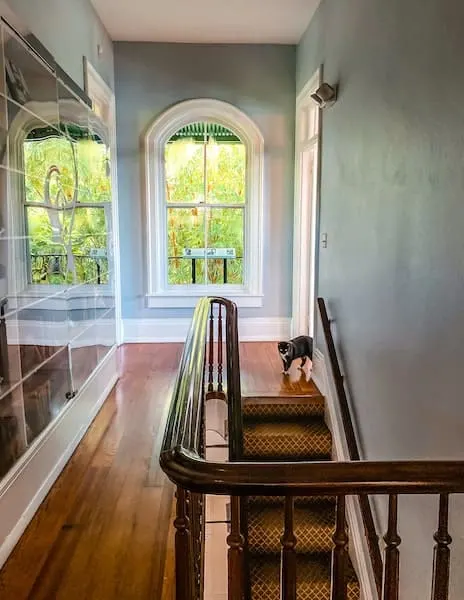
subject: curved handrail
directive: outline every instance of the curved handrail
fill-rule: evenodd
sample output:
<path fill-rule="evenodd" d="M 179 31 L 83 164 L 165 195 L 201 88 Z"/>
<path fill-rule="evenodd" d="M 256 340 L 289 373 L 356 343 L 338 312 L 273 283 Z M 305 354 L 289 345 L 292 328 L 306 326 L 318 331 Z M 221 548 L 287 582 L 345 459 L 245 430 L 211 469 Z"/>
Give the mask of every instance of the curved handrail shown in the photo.
<path fill-rule="evenodd" d="M 207 337 L 209 312 L 212 305 L 217 303 L 226 309 L 227 375 L 227 390 L 229 429 L 234 434 L 230 440 L 230 458 L 235 459 L 241 457 L 243 443 L 241 409 L 241 397 L 237 306 L 227 299 L 216 297 L 204 297 L 197 303 L 184 347 L 175 383 L 160 456 L 176 447 L 192 451 L 199 456 L 200 448 L 202 405 L 206 351 L 205 345 Z"/>
<path fill-rule="evenodd" d="M 230 318 L 225 324 L 231 336 L 227 341 L 232 345 L 228 353 L 228 396 L 232 394 L 233 423 L 229 430 L 235 433 L 231 442 L 237 444 L 236 456 L 240 455 L 239 439 L 241 426 L 240 387 L 234 389 L 232 375 L 238 373 L 238 338 L 235 330 L 237 316 L 235 304 L 222 298 L 202 298 L 196 307 L 180 364 L 170 408 L 160 456 L 160 465 L 172 481 L 187 489 L 202 493 L 240 495 L 276 495 L 295 494 L 299 495 L 372 494 L 464 493 L 464 461 L 409 461 L 297 462 L 248 462 L 242 461 L 223 463 L 210 462 L 201 457 L 199 425 L 203 391 L 208 312 L 212 302 L 219 302 L 228 309 Z"/>

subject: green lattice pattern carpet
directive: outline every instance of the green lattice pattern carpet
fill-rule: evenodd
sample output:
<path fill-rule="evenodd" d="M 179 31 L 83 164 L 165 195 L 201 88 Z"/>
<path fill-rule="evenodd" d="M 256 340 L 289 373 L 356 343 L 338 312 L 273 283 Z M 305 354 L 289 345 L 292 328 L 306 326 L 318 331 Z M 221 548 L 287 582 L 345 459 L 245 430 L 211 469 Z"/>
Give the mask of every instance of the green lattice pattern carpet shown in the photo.
<path fill-rule="evenodd" d="M 246 402 L 244 406 L 244 452 L 247 460 L 273 461 L 292 460 L 331 460 L 332 448 L 332 438 L 324 420 L 324 406 L 321 398 L 301 399 L 291 398 L 288 403 L 282 398 L 265 398 Z M 331 497 L 295 497 L 294 530 L 297 541 L 297 600 L 330 600 L 330 582 L 332 539 L 335 526 L 335 499 Z M 284 499 L 280 497 L 254 497 L 248 499 L 248 544 L 250 561 L 249 566 L 251 600 L 280 600 L 280 557 L 284 518 Z M 347 575 L 347 600 L 359 600 L 360 595 L 359 584 L 354 571 L 350 563 Z"/>

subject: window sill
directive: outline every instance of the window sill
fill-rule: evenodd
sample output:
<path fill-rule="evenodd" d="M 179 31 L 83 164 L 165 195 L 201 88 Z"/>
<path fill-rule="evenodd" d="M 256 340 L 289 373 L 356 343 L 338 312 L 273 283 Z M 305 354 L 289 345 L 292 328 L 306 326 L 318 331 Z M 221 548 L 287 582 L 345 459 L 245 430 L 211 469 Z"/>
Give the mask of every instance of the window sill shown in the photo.
<path fill-rule="evenodd" d="M 254 294 L 231 292 L 229 294 L 227 289 L 217 290 L 219 289 L 210 289 L 202 293 L 189 294 L 174 292 L 163 292 L 156 294 L 147 294 L 146 299 L 148 308 L 190 308 L 195 307 L 198 301 L 205 296 L 213 296 L 226 297 L 235 303 L 240 308 L 261 308 L 263 305 L 263 296 Z"/>

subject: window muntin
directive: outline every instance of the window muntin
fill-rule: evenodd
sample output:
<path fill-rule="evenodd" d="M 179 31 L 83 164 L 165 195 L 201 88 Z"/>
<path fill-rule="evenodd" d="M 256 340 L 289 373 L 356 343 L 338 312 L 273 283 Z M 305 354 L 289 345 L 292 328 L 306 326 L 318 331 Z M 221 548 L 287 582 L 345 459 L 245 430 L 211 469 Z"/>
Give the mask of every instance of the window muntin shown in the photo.
<path fill-rule="evenodd" d="M 245 233 L 247 204 L 246 191 L 247 163 L 246 148 L 239 136 L 230 129 L 212 121 L 190 123 L 183 127 L 168 139 L 164 152 L 167 261 L 167 282 L 168 286 L 185 285 L 201 285 L 244 284 L 245 246 Z"/>
<path fill-rule="evenodd" d="M 111 198 L 109 159 L 107 147 L 96 134 L 91 135 L 88 129 L 67 123 L 65 133 L 54 127 L 33 128 L 26 137 L 23 144 L 25 183 L 24 207 L 28 262 L 28 283 L 44 285 L 63 284 L 109 284 L 108 251 L 108 241 L 110 232 L 111 214 L 110 202 Z"/>

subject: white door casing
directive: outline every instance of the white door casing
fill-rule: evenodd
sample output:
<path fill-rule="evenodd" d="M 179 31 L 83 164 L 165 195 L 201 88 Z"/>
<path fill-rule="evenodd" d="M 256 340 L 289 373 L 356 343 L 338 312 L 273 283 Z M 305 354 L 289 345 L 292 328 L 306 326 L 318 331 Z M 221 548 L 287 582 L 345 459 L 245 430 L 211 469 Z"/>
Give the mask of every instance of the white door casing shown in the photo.
<path fill-rule="evenodd" d="M 318 220 L 319 216 L 321 112 L 310 96 L 320 86 L 322 79 L 322 69 L 320 68 L 309 81 L 297 97 L 296 106 L 295 165 L 294 239 L 293 268 L 292 336 L 303 335 L 314 335 L 316 302 L 317 248 Z"/>

